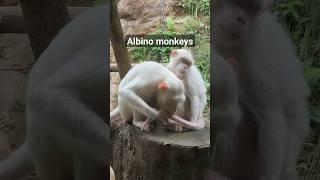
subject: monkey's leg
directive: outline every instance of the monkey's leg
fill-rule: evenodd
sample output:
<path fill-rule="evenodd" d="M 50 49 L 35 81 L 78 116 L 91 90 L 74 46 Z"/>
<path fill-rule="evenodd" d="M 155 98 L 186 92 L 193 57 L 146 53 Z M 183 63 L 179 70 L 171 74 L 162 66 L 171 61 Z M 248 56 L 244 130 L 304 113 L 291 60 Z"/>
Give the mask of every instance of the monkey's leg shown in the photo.
<path fill-rule="evenodd" d="M 78 145 L 80 149 L 86 151 L 88 156 L 90 156 L 97 161 L 101 161 L 101 155 L 106 154 L 106 146 L 110 136 L 108 127 L 105 121 L 97 114 L 92 110 L 87 107 L 76 95 L 69 91 L 62 89 L 57 90 L 53 89 L 42 89 L 40 87 L 28 96 L 28 101 L 32 108 L 37 110 L 37 114 L 44 114 L 51 119 L 50 124 L 56 128 L 56 132 L 64 132 L 67 137 L 72 137 L 72 142 L 82 142 L 74 145 Z M 84 148 L 81 144 L 86 143 L 88 148 Z"/>
<path fill-rule="evenodd" d="M 241 120 L 242 114 L 240 107 L 236 104 L 230 104 L 226 106 L 225 105 L 221 105 L 220 108 L 217 104 L 214 110 L 212 118 L 213 120 L 213 128 L 220 131 L 227 131 L 233 129 L 234 129 L 238 126 L 239 126 Z"/>
<path fill-rule="evenodd" d="M 78 157 L 82 157 L 79 161 L 75 163 L 74 168 L 75 166 L 75 176 L 74 174 L 75 179 L 73 180 L 102 180 L 106 179 L 107 175 L 108 167 L 105 163 L 101 163 L 91 162 L 93 161 L 89 158 L 84 158 L 87 156 L 83 155 L 79 155 Z"/>
<path fill-rule="evenodd" d="M 202 115 L 200 109 L 201 105 L 200 102 L 201 102 L 199 97 L 194 97 L 190 98 L 190 106 L 191 114 L 189 128 L 190 129 L 198 130 L 204 128 L 205 126 L 205 121 L 203 117 L 202 119 Z M 181 121 L 179 122 L 184 124 L 187 123 L 182 121 L 183 119 L 181 118 L 177 120 Z"/>
<path fill-rule="evenodd" d="M 152 120 L 154 120 L 157 118 L 158 118 L 159 113 L 148 105 L 143 99 L 136 94 L 133 90 L 129 88 L 129 84 L 128 87 L 124 87 L 123 89 L 119 91 L 119 96 L 123 101 L 125 103 L 132 109 L 141 113 Z M 135 82 L 132 82 L 132 86 L 134 83 Z"/>
<path fill-rule="evenodd" d="M 287 140 L 287 133 L 288 125 L 284 116 L 282 112 L 280 107 L 275 109 L 270 109 L 269 111 L 265 111 L 264 118 L 259 118 L 258 125 L 258 138 L 259 158 L 261 170 L 261 175 L 267 180 L 280 180 L 283 172 L 283 169 L 286 152 Z"/>
<path fill-rule="evenodd" d="M 119 119 L 121 116 L 120 112 L 119 107 L 117 107 L 114 109 L 113 110 L 110 114 L 110 121 L 113 121 Z"/>
<path fill-rule="evenodd" d="M 138 127 L 143 131 L 145 132 L 149 132 L 150 130 L 150 125 L 151 121 L 150 119 L 144 120 L 147 118 L 140 113 L 136 111 L 133 111 L 133 125 L 137 126 Z"/>
<path fill-rule="evenodd" d="M 30 158 L 27 142 L 26 142 L 22 145 L 6 159 L 0 162 L 0 179 L 3 180 L 12 180 L 21 179 L 22 176 L 32 171 L 34 167 L 32 162 Z"/>

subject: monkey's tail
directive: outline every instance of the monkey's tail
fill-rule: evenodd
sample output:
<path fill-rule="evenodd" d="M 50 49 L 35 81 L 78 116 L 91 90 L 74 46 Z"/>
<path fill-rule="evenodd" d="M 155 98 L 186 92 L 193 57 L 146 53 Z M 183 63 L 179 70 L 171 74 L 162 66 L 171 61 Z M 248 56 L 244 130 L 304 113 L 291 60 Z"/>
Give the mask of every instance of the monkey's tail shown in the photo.
<path fill-rule="evenodd" d="M 117 119 L 120 118 L 121 115 L 120 114 L 119 107 L 116 107 L 110 114 L 110 119 L 111 123 L 112 121 Z"/>
<path fill-rule="evenodd" d="M 0 163 L 0 179 L 3 180 L 18 180 L 25 175 L 33 170 L 33 165 L 29 156 L 28 150 L 26 142 L 22 145 L 15 151 L 6 159 L 1 162 Z"/>

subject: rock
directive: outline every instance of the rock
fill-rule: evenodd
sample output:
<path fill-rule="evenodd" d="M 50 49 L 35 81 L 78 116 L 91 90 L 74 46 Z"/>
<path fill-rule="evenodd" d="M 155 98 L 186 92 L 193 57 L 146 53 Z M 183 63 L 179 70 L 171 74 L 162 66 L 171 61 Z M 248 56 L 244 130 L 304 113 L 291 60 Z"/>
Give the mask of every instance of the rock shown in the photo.
<path fill-rule="evenodd" d="M 0 72 L 0 80 L 1 84 L 0 93 L 0 133 L 2 133 L 0 141 L 0 147 L 1 151 L 7 153 L 6 149 L 12 150 L 16 148 L 24 141 L 25 131 L 24 129 L 25 125 L 24 111 L 26 82 L 26 77 L 24 73 L 11 71 L 7 72 Z"/>
<path fill-rule="evenodd" d="M 117 107 L 118 88 L 118 85 L 120 81 L 120 77 L 118 73 L 110 73 L 110 111 L 111 111 L 116 107 Z"/>
<path fill-rule="evenodd" d="M 159 0 L 147 0 L 149 1 L 141 0 L 120 0 L 118 4 L 118 8 L 119 14 L 121 21 L 122 27 L 125 35 L 130 34 L 147 34 L 155 30 L 156 26 L 160 23 L 160 20 L 162 12 L 161 5 Z M 173 10 L 176 5 L 175 1 L 171 0 L 165 0 L 165 5 L 164 12 L 166 17 L 171 13 L 170 15 L 174 14 L 172 10 Z"/>
<path fill-rule="evenodd" d="M 32 51 L 28 37 L 26 34 L 0 34 L 0 71 L 4 70 L 8 71 L 9 70 L 17 71 L 28 72 L 32 66 L 34 62 L 34 59 Z"/>

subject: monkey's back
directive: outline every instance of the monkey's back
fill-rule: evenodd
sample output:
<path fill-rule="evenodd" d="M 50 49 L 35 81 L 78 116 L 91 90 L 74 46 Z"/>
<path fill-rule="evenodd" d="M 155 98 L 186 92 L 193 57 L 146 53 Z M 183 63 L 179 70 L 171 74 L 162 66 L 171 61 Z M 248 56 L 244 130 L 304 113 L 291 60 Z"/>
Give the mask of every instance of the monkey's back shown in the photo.
<path fill-rule="evenodd" d="M 126 75 L 121 81 L 119 85 L 119 89 L 120 89 L 130 82 L 134 80 L 141 80 L 142 84 L 144 82 L 154 82 L 158 84 L 168 78 L 173 80 L 174 81 L 178 82 L 179 80 L 174 74 L 161 64 L 151 61 L 147 61 L 136 65 L 131 69 L 130 69 Z"/>
<path fill-rule="evenodd" d="M 88 11 L 81 14 L 63 28 L 58 33 L 49 45 L 47 49 L 43 52 L 30 72 L 29 77 L 28 86 L 34 87 L 38 84 L 44 83 L 51 80 L 51 84 L 59 83 L 70 84 L 75 80 L 74 76 L 84 76 L 80 80 L 85 82 L 87 79 L 94 78 L 98 78 L 102 73 L 106 73 L 107 67 L 107 59 L 108 55 L 106 49 L 107 15 L 105 6 L 90 8 Z M 106 75 L 102 76 L 106 78 Z"/>
<path fill-rule="evenodd" d="M 107 65 L 108 67 L 107 57 L 109 56 L 106 45 L 107 27 L 107 19 L 106 6 L 92 7 L 88 11 L 81 14 L 63 28 L 60 31 L 41 55 L 33 67 L 29 75 L 26 98 L 27 105 L 28 107 L 38 93 L 43 93 L 45 94 L 51 91 L 63 90 L 71 92 L 87 105 L 95 111 L 102 117 L 106 117 L 106 102 L 107 96 L 106 92 L 107 86 Z"/>

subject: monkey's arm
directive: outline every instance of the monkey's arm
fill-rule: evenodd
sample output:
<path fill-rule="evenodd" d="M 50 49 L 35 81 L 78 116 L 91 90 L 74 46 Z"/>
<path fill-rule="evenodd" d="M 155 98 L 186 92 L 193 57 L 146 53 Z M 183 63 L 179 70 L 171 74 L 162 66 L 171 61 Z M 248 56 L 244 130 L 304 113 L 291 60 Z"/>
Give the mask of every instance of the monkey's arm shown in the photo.
<path fill-rule="evenodd" d="M 204 128 L 205 125 L 204 120 L 205 119 L 201 118 L 203 120 L 201 120 L 197 122 L 192 122 L 180 117 L 176 115 L 174 115 L 170 118 L 173 120 L 177 122 L 183 126 L 185 128 L 195 130 L 199 130 L 203 128 Z M 203 124 L 200 122 L 201 121 L 203 121 Z"/>
<path fill-rule="evenodd" d="M 114 109 L 113 110 L 110 114 L 110 121 L 113 121 L 121 117 L 120 112 L 118 107 L 117 107 Z"/>
<path fill-rule="evenodd" d="M 203 117 L 202 119 L 203 108 L 204 108 L 201 103 L 200 97 L 199 96 L 195 96 L 191 98 L 190 99 L 191 115 L 190 122 L 191 122 L 197 125 L 197 127 L 204 128 L 205 124 Z"/>
<path fill-rule="evenodd" d="M 176 122 L 182 126 L 183 127 L 187 129 L 197 130 L 202 129 L 205 125 L 205 124 L 203 125 L 197 122 L 192 122 L 185 119 L 179 116 L 170 114 L 166 112 L 162 112 L 161 110 L 160 115 L 161 113 L 163 117 L 166 117 L 166 120 L 163 122 L 169 122 L 169 125 L 171 120 L 172 120 Z M 203 122 L 205 121 L 203 120 L 202 120 Z"/>
<path fill-rule="evenodd" d="M 135 92 L 138 91 L 144 91 L 144 96 L 148 98 L 152 98 L 152 94 L 154 94 L 152 89 L 141 82 L 132 81 L 131 83 L 119 90 L 119 97 L 123 99 L 125 103 L 135 110 L 143 114 L 147 117 L 152 121 L 158 118 L 159 114 L 156 110 L 152 108 Z"/>
<path fill-rule="evenodd" d="M 74 138 L 79 140 L 95 144 L 95 145 L 99 144 L 102 146 L 91 149 L 97 150 L 98 148 L 105 149 L 105 145 L 108 141 L 109 137 L 109 128 L 104 120 L 97 114 L 87 106 L 82 101 L 75 93 L 69 90 L 61 88 L 57 89 L 38 87 L 38 88 L 28 93 L 27 98 L 27 102 L 29 106 L 33 109 L 37 109 L 39 113 L 43 114 L 47 114 L 55 120 L 48 123 L 51 123 L 58 128 L 60 128 L 65 132 L 71 133 Z"/>

